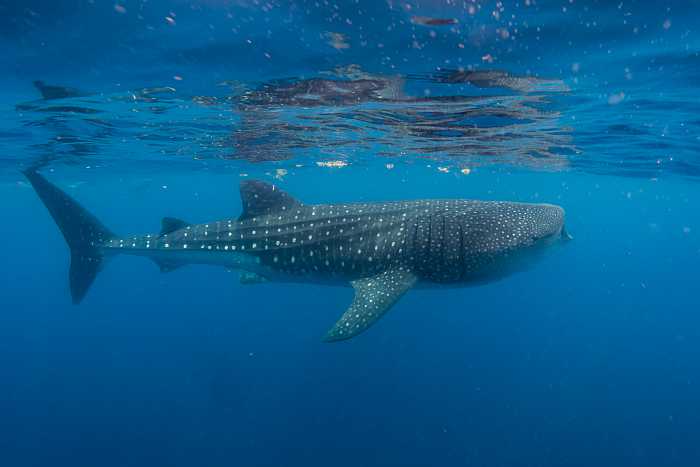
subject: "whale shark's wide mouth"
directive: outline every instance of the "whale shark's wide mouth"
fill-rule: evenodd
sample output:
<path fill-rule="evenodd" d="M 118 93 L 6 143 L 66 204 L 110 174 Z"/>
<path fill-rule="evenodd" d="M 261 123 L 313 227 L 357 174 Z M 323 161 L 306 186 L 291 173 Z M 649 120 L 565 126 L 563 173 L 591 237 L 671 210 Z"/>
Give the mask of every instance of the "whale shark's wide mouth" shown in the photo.
<path fill-rule="evenodd" d="M 562 228 L 553 232 L 547 233 L 531 237 L 531 244 L 552 244 L 558 241 L 568 241 L 574 239 L 566 230 L 562 225 Z"/>
<path fill-rule="evenodd" d="M 565 225 L 562 225 L 561 231 L 560 235 L 562 240 L 566 242 L 566 241 L 570 241 L 574 239 L 574 238 L 567 230 Z"/>

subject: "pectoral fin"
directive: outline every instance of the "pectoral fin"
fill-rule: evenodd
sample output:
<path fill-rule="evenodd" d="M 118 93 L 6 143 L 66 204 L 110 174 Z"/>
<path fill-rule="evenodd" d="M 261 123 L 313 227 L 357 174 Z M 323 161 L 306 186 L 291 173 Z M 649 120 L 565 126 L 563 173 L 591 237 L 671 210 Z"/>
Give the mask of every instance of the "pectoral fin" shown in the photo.
<path fill-rule="evenodd" d="M 413 273 L 402 267 L 397 267 L 383 272 L 375 276 L 356 280 L 351 282 L 355 292 L 354 300 L 348 309 L 325 337 L 324 341 L 331 342 L 349 339 L 361 333 L 367 329 L 386 313 L 400 298 L 408 290 L 416 283 L 417 278 Z"/>

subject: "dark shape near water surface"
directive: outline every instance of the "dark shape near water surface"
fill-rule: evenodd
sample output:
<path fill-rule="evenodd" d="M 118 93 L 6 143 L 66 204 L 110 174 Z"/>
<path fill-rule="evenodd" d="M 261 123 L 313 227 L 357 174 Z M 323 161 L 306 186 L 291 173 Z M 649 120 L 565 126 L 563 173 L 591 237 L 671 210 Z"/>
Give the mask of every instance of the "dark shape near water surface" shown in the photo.
<path fill-rule="evenodd" d="M 454 18 L 440 18 L 421 16 L 414 16 L 410 19 L 412 23 L 415 24 L 427 26 L 444 26 L 457 24 L 458 20 Z"/>
<path fill-rule="evenodd" d="M 564 82 L 558 79 L 546 79 L 533 76 L 527 76 L 517 75 L 501 70 L 485 69 L 467 70 L 463 69 L 453 70 L 445 69 L 429 75 L 429 80 L 437 83 L 452 84 L 467 83 L 478 88 L 498 88 L 521 92 L 568 92 L 569 88 Z"/>
<path fill-rule="evenodd" d="M 379 155 L 402 157 L 409 153 L 422 157 L 460 159 L 460 164 L 509 163 L 557 168 L 569 164 L 563 153 L 573 148 L 569 129 L 560 125 L 557 109 L 552 107 L 547 96 L 569 90 L 561 80 L 520 76 L 497 70 L 438 70 L 432 73 L 403 76 L 372 74 L 352 65 L 336 68 L 324 77 L 270 81 L 230 99 L 241 118 L 224 144 L 234 150 L 227 157 L 255 162 L 291 159 L 311 147 L 328 157 L 371 151 Z M 462 85 L 508 91 L 484 96 L 455 94 L 450 91 L 460 91 Z M 426 82 L 432 91 L 427 96 L 409 92 L 419 82 Z"/>
<path fill-rule="evenodd" d="M 397 76 L 392 79 L 377 77 L 373 78 L 351 79 L 337 79 L 317 78 L 276 82 L 267 84 L 256 90 L 246 92 L 239 96 L 237 104 L 241 106 L 263 106 L 267 105 L 280 106 L 337 106 L 354 105 L 367 102 L 396 99 L 401 91 L 402 82 Z"/>
<path fill-rule="evenodd" d="M 121 237 L 114 234 L 68 195 L 49 182 L 33 168 L 24 173 L 65 237 L 71 252 L 70 287 L 74 303 L 81 301 L 106 260 L 118 254 L 148 256 L 165 272 L 193 263 L 217 265 L 242 271 L 241 282 L 245 284 L 273 281 L 308 282 L 329 285 L 351 285 L 356 293 L 353 302 L 325 337 L 326 341 L 346 340 L 363 332 L 381 317 L 411 288 L 431 286 L 466 286 L 493 281 L 524 268 L 549 246 L 569 237 L 564 228 L 564 212 L 561 207 L 548 204 L 463 200 L 425 200 L 367 203 L 305 205 L 275 186 L 261 181 L 245 181 L 240 186 L 243 208 L 241 217 L 195 225 L 173 218 L 163 218 L 161 233 Z"/>
<path fill-rule="evenodd" d="M 42 95 L 42 99 L 47 100 L 59 99 L 71 97 L 78 97 L 85 96 L 85 93 L 77 89 L 55 85 L 46 85 L 42 80 L 37 80 L 32 83 Z"/>

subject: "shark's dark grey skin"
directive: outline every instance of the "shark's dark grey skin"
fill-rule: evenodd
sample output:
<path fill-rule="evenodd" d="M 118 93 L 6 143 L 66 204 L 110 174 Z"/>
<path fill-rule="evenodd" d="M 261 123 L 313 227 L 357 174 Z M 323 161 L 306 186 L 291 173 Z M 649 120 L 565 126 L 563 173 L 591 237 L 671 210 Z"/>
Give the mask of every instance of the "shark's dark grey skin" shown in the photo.
<path fill-rule="evenodd" d="M 123 237 L 115 236 L 75 201 L 35 171 L 29 170 L 26 175 L 62 231 L 71 250 L 70 284 L 74 303 L 83 298 L 105 259 L 117 254 L 127 254 L 151 257 L 165 272 L 190 263 L 212 264 L 243 270 L 242 283 L 273 281 L 310 282 L 322 284 L 350 284 L 355 290 L 355 300 L 326 336 L 327 341 L 345 340 L 363 332 L 377 320 L 407 291 L 415 286 L 465 286 L 496 280 L 524 267 L 547 247 L 568 236 L 564 228 L 564 210 L 555 205 L 461 200 L 426 200 L 360 204 L 304 205 L 273 185 L 258 181 L 248 181 L 241 184 L 243 212 L 239 218 L 194 225 L 172 218 L 165 218 L 160 234 Z"/>

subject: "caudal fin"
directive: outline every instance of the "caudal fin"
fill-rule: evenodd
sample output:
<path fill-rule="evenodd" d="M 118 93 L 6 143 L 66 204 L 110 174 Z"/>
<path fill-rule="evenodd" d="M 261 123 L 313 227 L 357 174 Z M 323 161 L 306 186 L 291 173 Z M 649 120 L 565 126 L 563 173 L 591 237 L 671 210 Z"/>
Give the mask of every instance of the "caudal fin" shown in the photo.
<path fill-rule="evenodd" d="M 48 181 L 33 168 L 25 171 L 25 175 L 44 204 L 61 231 L 70 249 L 71 259 L 69 274 L 70 287 L 73 303 L 77 304 L 82 300 L 101 268 L 103 260 L 101 246 L 114 236 L 102 223 L 67 194 Z"/>

